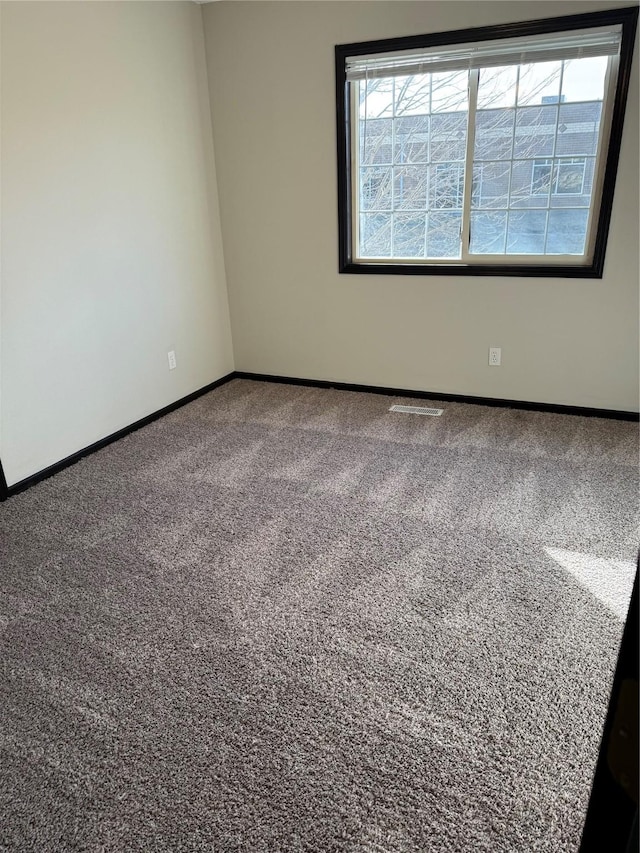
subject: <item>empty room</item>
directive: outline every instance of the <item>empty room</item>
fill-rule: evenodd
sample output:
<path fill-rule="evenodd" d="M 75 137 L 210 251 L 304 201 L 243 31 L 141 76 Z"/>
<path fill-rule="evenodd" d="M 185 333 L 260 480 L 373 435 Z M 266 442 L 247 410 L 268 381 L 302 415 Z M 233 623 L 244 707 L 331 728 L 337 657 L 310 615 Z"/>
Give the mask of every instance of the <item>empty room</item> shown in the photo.
<path fill-rule="evenodd" d="M 193 853 L 626 853 L 637 848 L 638 767 L 637 634 L 639 336 L 639 142 L 638 5 L 620 0 L 278 0 L 78 0 L 0 1 L 0 852 Z"/>

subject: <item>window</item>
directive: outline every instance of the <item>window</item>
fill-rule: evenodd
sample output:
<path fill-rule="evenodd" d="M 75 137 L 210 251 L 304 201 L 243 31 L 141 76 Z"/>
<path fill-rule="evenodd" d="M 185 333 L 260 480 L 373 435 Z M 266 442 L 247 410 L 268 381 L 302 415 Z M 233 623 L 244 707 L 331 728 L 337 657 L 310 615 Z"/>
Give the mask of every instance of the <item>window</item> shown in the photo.
<path fill-rule="evenodd" d="M 638 9 L 628 8 L 512 25 L 348 45 L 336 46 L 340 255 L 340 272 L 505 274 L 601 277 L 615 181 Z"/>
<path fill-rule="evenodd" d="M 561 194 L 568 195 L 582 195 L 584 186 L 586 160 L 583 158 L 568 158 L 558 160 L 555 165 L 553 180 L 553 188 L 552 192 L 557 195 Z"/>
<path fill-rule="evenodd" d="M 534 160 L 533 165 L 531 183 L 531 195 L 561 194 L 576 195 L 580 196 L 584 194 L 586 158 L 565 158 L 554 160 L 548 158 L 540 160 Z"/>
<path fill-rule="evenodd" d="M 547 157 L 546 159 L 534 160 L 533 165 L 531 183 L 531 195 L 548 195 L 551 189 L 552 179 L 553 161 Z"/>

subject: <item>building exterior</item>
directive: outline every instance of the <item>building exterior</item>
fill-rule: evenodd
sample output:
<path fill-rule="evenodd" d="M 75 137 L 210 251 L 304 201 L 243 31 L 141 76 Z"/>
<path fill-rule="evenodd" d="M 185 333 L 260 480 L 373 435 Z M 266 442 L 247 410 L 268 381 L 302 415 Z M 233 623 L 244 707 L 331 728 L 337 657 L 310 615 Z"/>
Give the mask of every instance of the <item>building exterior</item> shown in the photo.
<path fill-rule="evenodd" d="M 481 109 L 476 112 L 471 210 L 471 251 L 478 253 L 541 254 L 583 252 L 594 175 L 602 104 L 600 100 L 564 103 L 556 96 L 538 104 L 507 108 Z M 360 121 L 360 237 L 364 256 L 453 257 L 459 256 L 467 139 L 468 111 L 458 109 L 428 114 L 384 116 Z"/>

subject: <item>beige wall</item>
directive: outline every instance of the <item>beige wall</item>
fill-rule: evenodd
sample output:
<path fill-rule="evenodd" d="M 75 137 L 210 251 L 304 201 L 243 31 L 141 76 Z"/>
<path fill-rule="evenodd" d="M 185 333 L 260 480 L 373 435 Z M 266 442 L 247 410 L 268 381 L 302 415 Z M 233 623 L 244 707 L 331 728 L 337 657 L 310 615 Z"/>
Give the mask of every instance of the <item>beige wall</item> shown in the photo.
<path fill-rule="evenodd" d="M 2 224 L 1 328 L 2 412 L 0 456 L 10 485 L 232 371 L 233 363 L 215 180 L 201 10 L 192 3 L 154 2 L 72 3 L 2 2 L 1 182 Z M 178 368 L 168 372 L 167 350 L 176 350 Z"/>
<path fill-rule="evenodd" d="M 335 99 L 333 48 L 335 44 L 590 11 L 624 4 L 620 3 L 556 2 L 219 2 L 203 7 L 236 369 L 274 374 L 512 399 L 630 410 L 638 409 L 638 64 L 635 58 L 604 280 L 337 275 Z M 488 346 L 502 346 L 503 367 L 487 367 Z"/>
<path fill-rule="evenodd" d="M 0 286 L 0 453 L 9 486 L 228 373 L 234 368 L 211 127 L 213 121 L 236 368 L 257 372 L 476 395 L 633 410 L 638 408 L 638 73 L 635 61 L 604 281 L 337 275 L 336 178 L 333 46 L 340 43 L 614 7 L 619 2 L 447 2 L 220 2 L 203 7 L 179 2 L 5 2 L 0 3 L 1 45 L 0 151 L 1 253 Z M 503 348 L 503 367 L 486 366 L 489 345 Z M 167 350 L 175 349 L 179 368 L 168 371 Z"/>

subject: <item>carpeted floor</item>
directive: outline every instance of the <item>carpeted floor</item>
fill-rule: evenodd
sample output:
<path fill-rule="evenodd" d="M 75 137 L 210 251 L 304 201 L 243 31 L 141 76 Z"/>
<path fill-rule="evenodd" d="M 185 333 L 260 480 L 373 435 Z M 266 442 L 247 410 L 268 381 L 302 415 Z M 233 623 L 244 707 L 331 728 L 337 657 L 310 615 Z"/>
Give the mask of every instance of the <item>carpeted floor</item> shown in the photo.
<path fill-rule="evenodd" d="M 560 853 L 577 850 L 627 601 L 631 590 L 637 544 L 637 424 L 449 403 L 441 419 L 388 413 L 389 406 L 405 399 L 235 380 L 1 505 L 0 640 L 0 851 L 193 851 L 407 853 Z"/>

